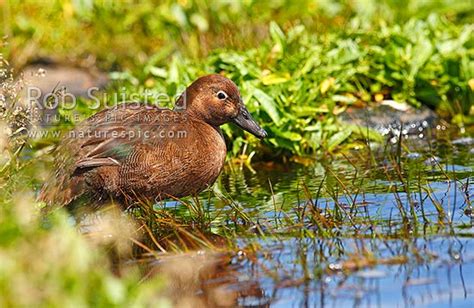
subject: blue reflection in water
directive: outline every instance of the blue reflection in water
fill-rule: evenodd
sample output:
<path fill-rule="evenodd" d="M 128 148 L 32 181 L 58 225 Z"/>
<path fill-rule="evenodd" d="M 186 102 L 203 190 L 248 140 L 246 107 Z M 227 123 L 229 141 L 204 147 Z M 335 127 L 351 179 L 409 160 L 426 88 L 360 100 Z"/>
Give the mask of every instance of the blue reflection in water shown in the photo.
<path fill-rule="evenodd" d="M 278 222 L 284 212 L 286 217 L 296 221 L 297 214 L 295 209 L 308 206 L 308 199 L 301 193 L 304 184 L 311 193 L 311 202 L 318 207 L 323 215 L 334 213 L 336 207 L 355 220 L 355 225 L 347 224 L 340 226 L 340 236 L 333 238 L 299 238 L 283 232 L 273 237 L 271 232 L 262 238 L 241 238 L 238 244 L 239 248 L 256 243 L 260 246 L 256 258 L 240 260 L 236 258 L 233 262 L 240 266 L 240 284 L 257 282 L 264 295 L 241 297 L 239 303 L 244 306 L 301 307 L 325 306 L 330 307 L 360 306 L 367 307 L 398 307 L 415 306 L 444 307 L 474 307 L 474 245 L 472 216 L 468 213 L 474 193 L 473 158 L 470 149 L 453 148 L 449 151 L 445 149 L 436 160 L 429 160 L 426 154 L 415 155 L 416 161 L 403 160 L 402 179 L 396 177 L 393 160 L 382 160 L 369 168 L 359 165 L 355 166 L 343 160 L 331 162 L 329 166 L 296 167 L 277 170 L 260 170 L 257 174 L 243 173 L 228 173 L 222 181 L 225 189 L 253 219 L 263 226 L 267 225 L 278 231 Z M 405 214 L 412 225 L 416 220 L 421 227 L 404 237 L 396 233 Z M 360 270 L 343 271 L 338 269 L 358 260 L 362 263 L 368 254 L 375 262 L 370 266 L 361 266 Z M 348 185 L 346 190 L 339 189 L 335 176 Z M 316 199 L 317 191 L 321 186 L 323 192 Z M 369 225 L 363 218 L 369 218 L 373 223 Z M 422 228 L 426 225 L 430 226 L 429 232 Z M 354 227 L 359 229 L 354 237 Z"/>

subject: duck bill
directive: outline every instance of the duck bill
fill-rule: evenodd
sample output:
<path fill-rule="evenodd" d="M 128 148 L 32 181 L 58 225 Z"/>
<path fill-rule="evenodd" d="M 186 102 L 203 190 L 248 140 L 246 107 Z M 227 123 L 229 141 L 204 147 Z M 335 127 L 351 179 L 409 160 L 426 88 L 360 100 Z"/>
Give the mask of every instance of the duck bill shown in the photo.
<path fill-rule="evenodd" d="M 249 112 L 245 107 L 246 106 L 241 106 L 240 109 L 239 114 L 233 119 L 233 123 L 234 123 L 241 128 L 246 131 L 261 139 L 265 138 L 267 135 L 266 131 L 260 127 L 257 123 L 252 117 Z"/>

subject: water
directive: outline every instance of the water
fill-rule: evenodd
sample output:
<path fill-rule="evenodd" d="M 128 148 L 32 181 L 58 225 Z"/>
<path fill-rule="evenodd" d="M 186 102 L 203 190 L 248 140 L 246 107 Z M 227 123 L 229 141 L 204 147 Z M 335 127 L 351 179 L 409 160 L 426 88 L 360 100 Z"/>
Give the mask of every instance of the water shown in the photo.
<path fill-rule="evenodd" d="M 204 249 L 189 255 L 152 257 L 152 272 L 157 269 L 172 281 L 169 293 L 177 305 L 187 304 L 190 297 L 195 305 L 204 302 L 206 306 L 299 307 L 408 307 L 414 306 L 445 307 L 474 307 L 474 237 L 472 199 L 474 195 L 474 160 L 472 139 L 467 138 L 453 142 L 440 140 L 429 143 L 408 143 L 397 149 L 397 144 L 392 148 L 355 151 L 346 155 L 320 157 L 312 165 L 261 163 L 253 165 L 256 172 L 233 165 L 228 167 L 215 186 L 213 193 L 203 193 L 199 201 L 204 212 L 172 200 L 156 206 L 164 208 L 166 213 L 189 221 L 181 225 L 191 225 L 191 234 L 205 234 L 203 241 L 211 240 L 209 230 L 215 243 L 230 241 L 235 249 L 229 254 L 228 246 L 224 245 L 224 250 Z M 190 240 L 181 233 L 180 245 Z"/>
<path fill-rule="evenodd" d="M 388 307 L 392 306 L 433 305 L 438 307 L 472 305 L 474 293 L 472 278 L 474 271 L 474 259 L 473 242 L 469 237 L 444 237 L 421 238 L 406 240 L 354 239 L 289 239 L 281 241 L 261 241 L 265 256 L 259 255 L 260 267 L 273 272 L 272 277 L 268 276 L 251 262 L 242 262 L 240 272 L 250 281 L 255 278 L 264 291 L 262 298 L 242 298 L 240 304 L 245 305 L 270 303 L 275 307 L 328 306 L 381 306 Z M 366 253 L 374 254 L 369 257 L 375 260 L 394 264 L 362 265 Z M 345 271 L 341 268 L 348 265 L 351 259 L 361 263 L 359 270 Z"/>
<path fill-rule="evenodd" d="M 219 186 L 220 192 L 231 197 L 252 221 L 245 234 L 239 236 L 237 245 L 242 251 L 232 259 L 232 269 L 237 268 L 238 280 L 225 286 L 227 290 L 240 290 L 238 304 L 245 306 L 300 307 L 343 307 L 347 306 L 382 307 L 428 306 L 433 307 L 472 307 L 474 303 L 474 251 L 472 205 L 474 185 L 472 142 L 458 142 L 448 144 L 439 141 L 427 152 L 425 145 L 403 149 L 401 156 L 389 154 L 373 154 L 374 160 L 356 153 L 349 157 L 326 160 L 307 167 L 299 166 L 262 165 L 254 167 L 259 172 L 254 174 L 248 170 L 240 172 L 227 170 Z M 231 210 L 215 201 L 209 208 L 210 212 Z M 325 219 L 331 222 L 331 227 L 321 226 Z M 252 286 L 252 292 L 243 292 L 244 286 Z M 223 225 L 232 225 L 230 221 L 222 220 Z M 311 215 L 311 209 L 316 209 L 319 214 Z M 315 222 L 314 215 L 323 219 Z"/>

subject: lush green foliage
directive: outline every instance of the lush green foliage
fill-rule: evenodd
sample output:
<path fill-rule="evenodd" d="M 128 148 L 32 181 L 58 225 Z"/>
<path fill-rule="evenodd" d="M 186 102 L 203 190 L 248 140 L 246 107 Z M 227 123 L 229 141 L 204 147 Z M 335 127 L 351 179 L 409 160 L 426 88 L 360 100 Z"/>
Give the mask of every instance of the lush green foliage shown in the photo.
<path fill-rule="evenodd" d="M 126 74 L 119 74 L 115 77 L 129 83 L 130 93 L 140 85 L 144 85 L 141 91 L 172 92 L 184 81 L 190 82 L 199 75 L 212 72 L 223 72 L 238 83 L 248 106 L 271 134 L 265 144 L 274 150 L 273 155 L 287 154 L 308 155 L 318 151 L 332 151 L 359 130 L 348 127 L 344 129 L 337 125 L 336 116 L 349 106 L 354 105 L 362 106 L 379 102 L 385 98 L 408 102 L 415 106 L 423 104 L 452 115 L 459 114 L 469 114 L 474 97 L 469 82 L 474 76 L 474 53 L 472 36 L 473 26 L 457 26 L 442 18 L 432 15 L 426 20 L 412 19 L 403 26 L 397 25 L 391 26 L 381 25 L 376 32 L 367 32 L 358 27 L 317 35 L 308 31 L 304 26 L 296 26 L 285 32 L 275 23 L 270 24 L 270 39 L 258 47 L 242 51 L 217 50 L 201 61 L 192 61 L 175 55 L 166 66 L 157 66 L 154 58 L 142 69 Z M 244 141 L 242 132 L 228 128 L 226 132 L 234 142 L 234 149 L 240 149 Z M 245 141 L 256 147 L 258 142 L 252 137 Z"/>
<path fill-rule="evenodd" d="M 448 116 L 465 115 L 454 119 L 461 125 L 472 121 L 472 111 L 474 79 L 474 48 L 472 20 L 472 8 L 463 1 L 413 2 L 407 1 L 403 7 L 398 1 L 307 1 L 295 3 L 288 1 L 274 2 L 246 1 L 238 2 L 216 1 L 144 2 L 134 7 L 124 2 L 81 2 L 57 1 L 50 4 L 31 2 L 12 2 L 5 27 L 11 35 L 11 58 L 19 63 L 36 56 L 79 58 L 89 55 L 96 57 L 99 65 L 107 69 L 114 68 L 121 72 L 112 74 L 119 88 L 126 86 L 126 93 L 163 92 L 173 95 L 198 76 L 213 72 L 224 73 L 238 83 L 250 109 L 271 133 L 265 142 L 267 151 L 261 149 L 257 152 L 269 156 L 306 156 L 318 152 L 335 151 L 342 143 L 350 147 L 360 137 L 377 138 L 373 135 L 362 136 L 350 127 L 341 128 L 335 117 L 348 106 L 374 104 L 386 99 L 408 102 L 415 106 L 426 105 Z M 243 154 L 248 158 L 259 144 L 254 138 L 227 127 L 225 132 L 233 141 L 233 155 Z M 249 145 L 244 153 L 240 152 L 244 143 Z M 25 54 L 31 49 L 35 54 Z"/>
<path fill-rule="evenodd" d="M 102 66 L 108 68 L 112 65 L 118 64 L 122 66 L 142 64 L 151 56 L 159 52 L 168 54 L 177 51 L 189 56 L 199 57 L 218 47 L 245 49 L 250 46 L 257 46 L 268 34 L 269 21 L 275 21 L 286 29 L 298 24 L 304 25 L 312 32 L 323 33 L 330 30 L 337 31 L 348 26 L 356 24 L 368 30 L 382 22 L 390 24 L 403 23 L 413 17 L 424 19 L 433 11 L 448 17 L 458 23 L 471 23 L 473 8 L 468 1 L 437 0 L 433 1 L 387 0 L 383 1 L 371 0 L 356 1 L 346 0 L 333 1 L 325 0 L 304 0 L 295 2 L 287 0 L 269 1 L 246 0 L 242 1 L 212 0 L 155 1 L 151 0 L 137 2 L 127 1 L 79 1 L 59 0 L 51 1 L 13 0 L 4 4 L 2 30 L 10 37 L 12 54 L 16 63 L 23 63 L 29 59 L 41 56 L 68 58 L 86 57 L 91 54 L 99 59 Z"/>

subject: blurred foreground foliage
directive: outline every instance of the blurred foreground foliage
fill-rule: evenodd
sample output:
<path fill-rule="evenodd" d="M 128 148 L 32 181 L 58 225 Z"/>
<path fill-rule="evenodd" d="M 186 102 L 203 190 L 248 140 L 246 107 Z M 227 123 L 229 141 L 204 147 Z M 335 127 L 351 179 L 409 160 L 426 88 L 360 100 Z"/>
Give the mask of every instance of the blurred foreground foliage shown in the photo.
<path fill-rule="evenodd" d="M 78 232 L 74 219 L 63 210 L 58 210 L 48 216 L 40 214 L 42 204 L 36 201 L 36 195 L 33 188 L 42 175 L 44 165 L 38 159 L 41 151 L 33 152 L 29 146 L 31 141 L 25 131 L 31 127 L 29 110 L 19 104 L 20 91 L 24 87 L 21 82 L 14 79 L 11 70 L 5 61 L 1 59 L 0 64 L 0 115 L 0 307 L 122 307 L 161 306 L 168 305 L 158 294 L 163 284 L 160 279 L 150 279 L 144 283 L 139 267 L 130 267 L 120 273 L 120 277 L 110 271 L 115 267 L 113 256 L 130 255 L 131 239 L 136 236 L 136 229 L 128 227 L 133 225 L 123 213 L 119 212 L 98 223 L 98 234 L 86 237 Z"/>
<path fill-rule="evenodd" d="M 35 205 L 33 192 L 24 191 L 25 174 L 15 170 L 10 170 L 8 179 L 3 173 L 0 177 L 0 254 L 0 306 L 5 307 L 91 307 L 137 307 L 150 305 L 157 306 L 167 306 L 157 295 L 162 286 L 162 282 L 156 279 L 146 282 L 139 282 L 142 278 L 138 270 L 130 270 L 124 273 L 119 277 L 110 272 L 111 264 L 105 245 L 97 245 L 79 233 L 63 211 L 56 211 L 46 219 L 38 215 L 40 205 L 36 204 L 38 212 L 31 206 Z M 128 237 L 127 233 L 121 236 Z"/>

